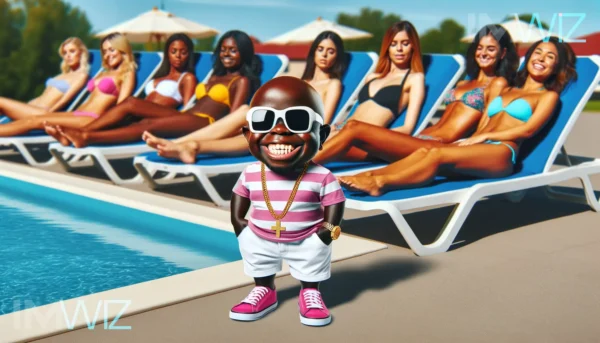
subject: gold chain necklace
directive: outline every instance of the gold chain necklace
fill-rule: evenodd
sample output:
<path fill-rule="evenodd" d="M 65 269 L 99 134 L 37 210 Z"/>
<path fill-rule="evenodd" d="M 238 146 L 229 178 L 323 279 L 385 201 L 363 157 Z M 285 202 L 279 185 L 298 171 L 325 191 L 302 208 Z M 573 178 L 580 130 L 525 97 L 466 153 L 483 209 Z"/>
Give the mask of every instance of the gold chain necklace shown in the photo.
<path fill-rule="evenodd" d="M 272 230 L 276 231 L 276 237 L 279 238 L 280 236 L 280 232 L 286 230 L 286 228 L 281 226 L 281 220 L 287 213 L 294 199 L 302 178 L 308 169 L 309 163 L 306 163 L 302 172 L 296 181 L 291 194 L 284 209 L 282 213 L 278 215 L 273 210 L 269 197 L 267 189 L 265 168 L 265 164 L 261 162 L 261 176 L 263 196 L 266 203 L 268 209 L 270 213 L 276 221 L 276 225 L 271 227 L 271 231 Z"/>

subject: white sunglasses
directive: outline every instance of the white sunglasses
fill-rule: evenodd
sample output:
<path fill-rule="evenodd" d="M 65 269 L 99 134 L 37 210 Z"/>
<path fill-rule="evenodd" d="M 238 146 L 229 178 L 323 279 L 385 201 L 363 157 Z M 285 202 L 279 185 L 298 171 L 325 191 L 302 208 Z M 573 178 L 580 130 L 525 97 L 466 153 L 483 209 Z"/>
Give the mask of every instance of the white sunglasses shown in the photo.
<path fill-rule="evenodd" d="M 322 116 L 309 107 L 301 106 L 290 107 L 283 110 L 278 110 L 268 107 L 251 107 L 246 116 L 251 132 L 258 133 L 265 133 L 271 131 L 276 125 L 279 119 L 282 119 L 285 125 L 290 132 L 297 133 L 306 133 L 311 131 L 312 126 L 315 121 L 323 126 L 323 121 Z"/>

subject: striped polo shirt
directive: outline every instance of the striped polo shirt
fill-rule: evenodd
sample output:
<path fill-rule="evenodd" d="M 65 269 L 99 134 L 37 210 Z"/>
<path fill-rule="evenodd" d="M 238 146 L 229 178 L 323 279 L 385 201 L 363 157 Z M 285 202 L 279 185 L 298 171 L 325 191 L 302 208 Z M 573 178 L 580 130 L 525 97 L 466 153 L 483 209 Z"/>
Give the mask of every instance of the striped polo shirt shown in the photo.
<path fill-rule="evenodd" d="M 248 221 L 248 226 L 260 237 L 275 242 L 291 242 L 303 240 L 318 230 L 324 220 L 324 207 L 336 204 L 345 201 L 345 197 L 337 180 L 329 170 L 321 166 L 311 162 L 299 185 L 295 198 L 286 215 L 281 220 L 281 226 L 286 228 L 280 232 L 280 237 L 276 238 L 276 231 L 271 229 L 277 223 L 269 211 L 264 198 L 261 179 L 261 162 L 248 165 L 240 176 L 233 190 L 235 194 L 250 199 L 252 207 Z M 299 173 L 295 173 L 288 175 L 277 174 L 265 166 L 267 188 L 272 208 L 277 215 L 281 214 L 285 207 L 293 189 Z"/>

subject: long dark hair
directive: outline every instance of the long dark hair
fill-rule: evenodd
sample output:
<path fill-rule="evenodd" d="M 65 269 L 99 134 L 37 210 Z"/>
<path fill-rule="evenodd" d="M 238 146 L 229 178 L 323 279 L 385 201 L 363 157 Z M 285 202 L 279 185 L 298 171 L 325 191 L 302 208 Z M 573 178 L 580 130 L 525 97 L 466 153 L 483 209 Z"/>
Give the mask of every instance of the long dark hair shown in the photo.
<path fill-rule="evenodd" d="M 562 42 L 556 37 L 550 37 L 536 42 L 528 49 L 525 58 L 524 67 L 519 71 L 515 80 L 515 87 L 521 87 L 524 85 L 526 80 L 529 75 L 527 68 L 530 59 L 537 46 L 545 41 L 551 43 L 555 46 L 558 53 L 558 57 L 552 73 L 544 83 L 546 89 L 561 93 L 569 82 L 577 79 L 577 73 L 575 69 L 575 55 L 572 49 L 568 43 Z"/>
<path fill-rule="evenodd" d="M 480 68 L 476 60 L 475 56 L 480 40 L 487 35 L 491 35 L 498 43 L 500 47 L 499 55 L 501 55 L 504 50 L 506 51 L 504 57 L 498 60 L 496 64 L 495 73 L 497 77 L 504 77 L 507 81 L 509 85 L 513 85 L 519 64 L 519 57 L 514 43 L 510 35 L 500 24 L 485 25 L 476 35 L 468 49 L 467 54 L 467 66 L 466 64 L 467 74 L 471 80 L 476 80 L 480 72 Z"/>
<path fill-rule="evenodd" d="M 216 45 L 213 55 L 213 75 L 221 76 L 226 75 L 227 70 L 222 63 L 219 56 L 221 47 L 224 40 L 228 38 L 233 38 L 240 53 L 241 59 L 241 64 L 239 68 L 240 74 L 248 78 L 251 83 L 251 95 L 260 87 L 260 75 L 262 72 L 262 62 L 258 56 L 257 57 L 254 51 L 254 46 L 249 36 L 244 32 L 237 30 L 233 30 L 225 32 Z"/>
<path fill-rule="evenodd" d="M 190 37 L 183 33 L 175 33 L 169 37 L 165 43 L 163 54 L 163 60 L 158 70 L 155 74 L 154 78 L 159 78 L 167 76 L 169 74 L 171 66 L 168 58 L 170 46 L 173 42 L 177 41 L 181 41 L 185 44 L 187 48 L 189 53 L 187 63 L 185 64 L 183 72 L 195 73 L 194 48 L 194 44 Z"/>
<path fill-rule="evenodd" d="M 306 58 L 306 64 L 304 72 L 301 78 L 303 80 L 309 80 L 313 78 L 316 66 L 314 60 L 316 51 L 320 43 L 325 39 L 329 39 L 334 43 L 336 50 L 336 57 L 334 63 L 328 71 L 332 78 L 341 79 L 345 72 L 347 67 L 347 57 L 344 48 L 343 41 L 339 35 L 332 31 L 324 31 L 318 35 L 313 42 Z"/>

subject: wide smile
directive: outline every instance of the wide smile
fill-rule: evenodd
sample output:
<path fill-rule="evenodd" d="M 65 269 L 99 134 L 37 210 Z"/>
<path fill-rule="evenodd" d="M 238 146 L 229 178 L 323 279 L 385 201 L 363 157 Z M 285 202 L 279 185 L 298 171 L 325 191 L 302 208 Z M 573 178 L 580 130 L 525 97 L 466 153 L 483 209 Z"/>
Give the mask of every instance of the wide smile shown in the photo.
<path fill-rule="evenodd" d="M 489 63 L 493 60 L 492 59 L 488 57 L 479 57 L 478 59 L 480 63 L 484 64 Z"/>
<path fill-rule="evenodd" d="M 285 161 L 290 160 L 296 157 L 301 151 L 302 145 L 295 146 L 288 144 L 268 144 L 266 145 L 262 145 L 261 148 L 263 151 L 270 159 L 278 161 Z"/>
<path fill-rule="evenodd" d="M 541 71 L 545 70 L 546 66 L 540 63 L 534 62 L 532 65 L 535 70 Z"/>

